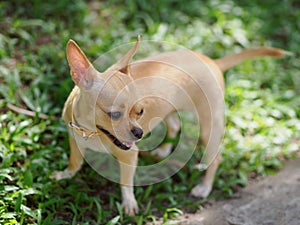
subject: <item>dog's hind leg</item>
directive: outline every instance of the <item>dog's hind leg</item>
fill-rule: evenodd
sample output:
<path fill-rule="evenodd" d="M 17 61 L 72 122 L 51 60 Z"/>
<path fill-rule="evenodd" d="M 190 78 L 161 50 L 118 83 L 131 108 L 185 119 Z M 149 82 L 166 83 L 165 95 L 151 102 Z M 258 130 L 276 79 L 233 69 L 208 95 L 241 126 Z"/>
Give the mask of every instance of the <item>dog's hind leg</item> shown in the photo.
<path fill-rule="evenodd" d="M 197 185 L 192 189 L 191 194 L 196 197 L 207 197 L 210 193 L 212 189 L 214 178 L 218 167 L 221 160 L 220 146 L 222 138 L 224 131 L 224 120 L 223 111 L 220 109 L 219 113 L 211 113 L 214 115 L 209 116 L 211 118 L 204 118 L 208 115 L 201 115 L 203 119 L 200 119 L 201 134 L 201 138 L 203 143 L 205 147 L 205 153 L 207 168 L 205 176 L 201 184 Z"/>
<path fill-rule="evenodd" d="M 80 151 L 78 147 L 76 142 L 73 137 L 69 136 L 70 150 L 69 164 L 67 168 L 65 170 L 61 171 L 55 171 L 51 176 L 51 178 L 53 178 L 57 180 L 65 179 L 73 177 L 76 173 L 81 167 L 83 162 L 84 152 Z"/>
<path fill-rule="evenodd" d="M 210 193 L 212 189 L 214 179 L 215 175 L 216 172 L 220 162 L 221 162 L 221 153 L 218 153 L 213 161 L 209 166 L 207 169 L 205 176 L 202 182 L 202 184 L 197 185 L 192 189 L 191 194 L 195 197 L 200 197 L 204 198 L 208 196 Z"/>
<path fill-rule="evenodd" d="M 173 112 L 166 117 L 164 121 L 165 121 L 167 129 L 167 137 L 170 138 L 175 138 L 177 135 L 179 131 L 181 126 L 180 121 L 178 117 L 177 112 Z M 152 150 L 151 154 L 160 157 L 158 158 L 163 158 L 169 155 L 171 152 L 173 145 L 173 143 L 167 142 L 168 143 L 163 143 L 163 144 L 153 151 Z"/>

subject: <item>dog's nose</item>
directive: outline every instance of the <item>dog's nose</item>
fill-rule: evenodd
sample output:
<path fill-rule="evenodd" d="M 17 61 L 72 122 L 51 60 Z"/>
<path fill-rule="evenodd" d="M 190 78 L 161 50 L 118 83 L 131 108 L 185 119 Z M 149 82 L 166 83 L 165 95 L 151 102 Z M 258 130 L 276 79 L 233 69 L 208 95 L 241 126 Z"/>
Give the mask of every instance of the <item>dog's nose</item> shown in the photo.
<path fill-rule="evenodd" d="M 131 131 L 134 137 L 139 138 L 137 139 L 141 139 L 143 135 L 143 130 L 140 128 L 133 128 Z"/>

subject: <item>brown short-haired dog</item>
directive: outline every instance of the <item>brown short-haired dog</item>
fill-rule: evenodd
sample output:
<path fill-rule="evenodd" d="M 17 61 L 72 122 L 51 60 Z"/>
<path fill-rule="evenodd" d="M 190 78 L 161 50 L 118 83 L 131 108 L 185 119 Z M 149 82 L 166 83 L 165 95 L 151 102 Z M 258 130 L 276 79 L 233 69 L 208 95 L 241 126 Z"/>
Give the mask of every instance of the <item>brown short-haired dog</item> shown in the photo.
<path fill-rule="evenodd" d="M 285 55 L 285 51 L 273 48 L 260 48 L 247 50 L 217 60 L 213 60 L 199 53 L 187 50 L 168 52 L 132 63 L 131 60 L 139 48 L 140 42 L 139 38 L 133 48 L 115 64 L 102 73 L 97 71 L 74 41 L 70 40 L 67 45 L 67 57 L 70 67 L 72 79 L 76 85 L 67 99 L 63 112 L 63 118 L 72 133 L 69 137 L 71 152 L 68 166 L 64 171 L 54 172 L 53 177 L 59 179 L 72 177 L 80 168 L 83 161 L 84 150 L 87 146 L 83 141 L 97 136 L 101 142 L 98 151 L 105 147 L 107 152 L 117 158 L 120 164 L 120 181 L 122 193 L 122 207 L 127 214 L 132 215 L 138 212 L 138 206 L 133 191 L 135 170 L 137 165 L 138 151 L 135 142 L 141 139 L 149 130 L 149 122 L 155 117 L 164 118 L 169 129 L 168 134 L 174 137 L 180 128 L 179 122 L 174 110 L 186 109 L 190 111 L 191 107 L 188 103 L 192 102 L 201 128 L 201 138 L 206 150 L 209 164 L 203 182 L 192 189 L 191 195 L 198 197 L 207 197 L 211 190 L 215 173 L 221 159 L 219 148 L 224 130 L 224 83 L 222 72 L 246 59 L 264 56 L 281 57 Z M 170 152 L 171 144 L 166 144 L 156 152 L 159 156 Z M 151 94 L 166 97 L 167 101 L 161 98 L 149 97 L 144 100 L 140 96 L 150 96 Z M 188 99 L 178 91 L 178 87 L 187 93 Z M 141 79 L 147 79 L 142 82 L 137 81 Z M 92 144 L 91 149 L 95 148 L 95 144 Z M 166 85 L 169 81 L 173 85 Z"/>

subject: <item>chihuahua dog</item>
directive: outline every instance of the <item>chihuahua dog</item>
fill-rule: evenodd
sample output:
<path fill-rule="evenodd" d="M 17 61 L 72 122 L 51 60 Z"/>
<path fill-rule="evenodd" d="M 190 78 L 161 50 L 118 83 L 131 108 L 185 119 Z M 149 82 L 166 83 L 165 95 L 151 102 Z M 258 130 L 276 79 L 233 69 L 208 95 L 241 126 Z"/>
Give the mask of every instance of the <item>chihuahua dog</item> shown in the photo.
<path fill-rule="evenodd" d="M 156 124 L 149 125 L 153 118 L 164 118 L 168 129 L 168 136 L 175 137 L 180 128 L 180 123 L 175 110 L 193 110 L 197 117 L 200 128 L 201 139 L 207 152 L 206 157 L 209 163 L 203 182 L 192 189 L 191 194 L 196 197 L 207 197 L 211 191 L 215 174 L 221 159 L 219 148 L 224 131 L 224 80 L 221 72 L 247 59 L 263 56 L 282 57 L 287 53 L 280 49 L 262 47 L 262 48 L 251 49 L 219 59 L 213 60 L 199 53 L 188 50 L 182 50 L 164 53 L 131 63 L 132 58 L 136 53 L 140 44 L 139 36 L 137 42 L 121 59 L 102 73 L 98 72 L 79 47 L 72 39 L 68 42 L 66 50 L 67 58 L 70 68 L 70 72 L 75 85 L 65 104 L 63 111 L 63 119 L 69 128 L 70 157 L 68 167 L 63 171 L 57 171 L 51 176 L 58 180 L 72 177 L 81 167 L 84 157 L 84 148 L 90 148 L 97 151 L 103 151 L 114 156 L 118 160 L 120 167 L 120 181 L 122 196 L 122 205 L 124 212 L 132 216 L 138 213 L 138 206 L 134 194 L 134 176 L 137 165 L 138 149 L 135 143 L 151 130 Z M 172 146 L 168 143 L 155 150 L 156 155 L 165 156 L 171 151 Z M 98 137 L 98 143 L 92 141 L 89 147 L 84 141 L 92 139 Z"/>

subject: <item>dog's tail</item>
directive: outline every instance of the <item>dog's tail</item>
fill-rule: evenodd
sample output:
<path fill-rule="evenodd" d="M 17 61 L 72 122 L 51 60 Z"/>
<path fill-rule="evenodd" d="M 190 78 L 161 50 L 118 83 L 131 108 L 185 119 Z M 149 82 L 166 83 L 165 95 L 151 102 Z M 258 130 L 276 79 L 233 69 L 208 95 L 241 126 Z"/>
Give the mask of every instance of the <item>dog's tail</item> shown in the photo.
<path fill-rule="evenodd" d="M 247 59 L 255 58 L 259 57 L 268 56 L 276 58 L 280 58 L 285 56 L 288 55 L 293 55 L 292 53 L 281 49 L 276 48 L 264 47 L 259 47 L 261 48 L 257 48 L 245 50 L 239 53 L 229 55 L 219 59 L 215 60 L 215 62 L 219 67 L 221 71 L 224 71 L 236 65 Z"/>

